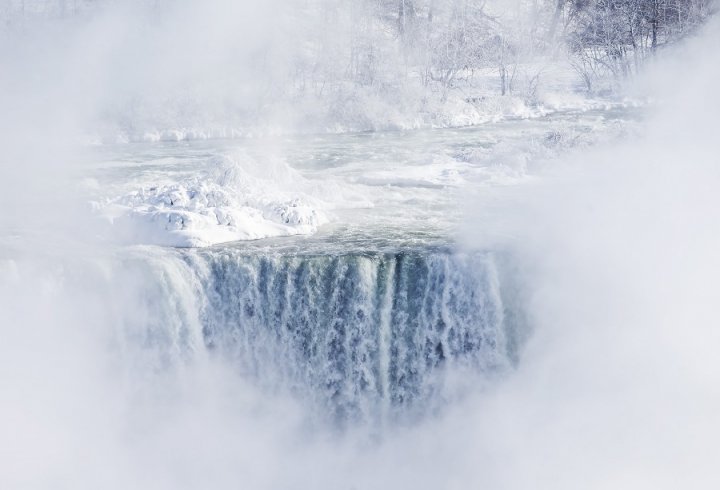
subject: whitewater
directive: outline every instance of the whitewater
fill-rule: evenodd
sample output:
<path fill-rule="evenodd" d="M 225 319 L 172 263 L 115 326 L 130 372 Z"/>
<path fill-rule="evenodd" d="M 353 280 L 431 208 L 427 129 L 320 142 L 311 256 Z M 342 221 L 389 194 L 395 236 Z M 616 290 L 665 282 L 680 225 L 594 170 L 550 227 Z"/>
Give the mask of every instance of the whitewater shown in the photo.
<path fill-rule="evenodd" d="M 144 143 L 102 146 L 90 155 L 84 183 L 99 217 L 108 225 L 107 239 L 129 243 L 200 247 L 224 242 L 294 235 L 331 234 L 363 234 L 385 239 L 404 234 L 450 235 L 466 213 L 460 202 L 475 188 L 494 188 L 525 183 L 547 162 L 567 150 L 591 147 L 596 142 L 625 136 L 640 117 L 641 110 L 618 102 L 613 109 L 567 110 L 536 118 L 515 118 L 471 127 L 427 130 L 304 135 L 269 138 Z"/>

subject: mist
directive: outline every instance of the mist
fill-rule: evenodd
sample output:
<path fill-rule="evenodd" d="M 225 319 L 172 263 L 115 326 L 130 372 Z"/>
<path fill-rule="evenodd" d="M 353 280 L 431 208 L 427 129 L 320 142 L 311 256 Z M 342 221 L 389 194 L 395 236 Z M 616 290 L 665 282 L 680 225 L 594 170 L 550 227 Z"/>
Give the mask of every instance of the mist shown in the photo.
<path fill-rule="evenodd" d="M 521 212 L 515 233 L 532 287 L 531 314 L 535 332 L 515 377 L 487 401 L 493 416 L 482 416 L 480 439 L 490 438 L 504 449 L 505 459 L 495 467 L 517 466 L 497 476 L 490 486 L 571 488 L 580 485 L 595 488 L 668 488 L 682 486 L 707 489 L 714 486 L 712 441 L 718 431 L 716 376 L 719 370 L 712 354 L 717 294 L 713 285 L 716 268 L 717 226 L 715 187 L 718 177 L 710 134 L 719 101 L 709 83 L 717 74 L 717 64 L 702 56 L 703 47 L 717 42 L 717 23 L 712 23 L 701 36 L 676 50 L 671 58 L 657 64 L 644 81 L 656 90 L 651 93 L 665 102 L 650 121 L 642 138 L 570 158 L 528 201 L 529 211 Z"/>
<path fill-rule="evenodd" d="M 107 241 L 86 199 L 87 143 L 110 140 L 124 144 L 134 135 L 183 127 L 249 127 L 247 122 L 261 113 L 260 134 L 276 123 L 302 131 L 304 104 L 285 120 L 284 106 L 265 107 L 269 81 L 284 77 L 315 17 L 300 26 L 289 2 L 116 3 L 79 17 L 57 21 L 43 17 L 6 27 L 0 55 L 0 131 L 3 135 L 0 258 L 0 481 L 6 488 L 470 488 L 716 488 L 720 483 L 715 466 L 714 442 L 720 435 L 720 362 L 714 354 L 720 334 L 717 330 L 720 209 L 714 120 L 720 109 L 717 54 L 720 26 L 715 18 L 695 36 L 662 52 L 636 80 L 632 89 L 657 101 L 638 136 L 572 151 L 542 169 L 530 187 L 497 190 L 495 202 L 472 191 L 459 233 L 464 251 L 498 246 L 511 251 L 522 285 L 523 310 L 530 330 L 515 367 L 490 378 L 460 369 L 449 374 L 459 387 L 440 409 L 402 424 L 358 425 L 336 430 L 315 407 L 287 391 L 250 380 L 226 359 L 204 348 L 202 277 L 192 259 L 145 243 L 128 247 Z M 275 152 L 279 143 L 267 138 L 267 153 Z"/>

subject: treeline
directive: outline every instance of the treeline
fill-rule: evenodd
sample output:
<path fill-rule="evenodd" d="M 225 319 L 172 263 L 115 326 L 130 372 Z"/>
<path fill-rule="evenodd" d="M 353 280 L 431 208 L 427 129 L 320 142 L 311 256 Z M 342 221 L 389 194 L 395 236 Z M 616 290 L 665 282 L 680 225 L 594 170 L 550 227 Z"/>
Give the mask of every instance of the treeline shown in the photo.
<path fill-rule="evenodd" d="M 595 79 L 611 76 L 616 79 L 627 77 L 638 71 L 643 62 L 659 48 L 676 41 L 697 29 L 712 13 L 712 0 L 558 0 L 558 8 L 565 21 L 563 37 L 574 65 L 585 81 L 587 88 L 591 91 Z"/>
<path fill-rule="evenodd" d="M 541 78 L 542 66 L 567 59 L 591 92 L 603 84 L 614 83 L 633 75 L 653 53 L 693 32 L 713 13 L 714 0 L 267 0 L 277 3 L 276 18 L 261 21 L 283 25 L 278 38 L 259 58 L 277 57 L 285 65 L 282 71 L 273 66 L 272 77 L 283 76 L 291 91 L 302 93 L 310 91 L 318 95 L 341 86 L 374 87 L 380 90 L 389 85 L 407 84 L 410 79 L 422 86 L 436 90 L 472 85 L 479 74 L 494 73 L 497 90 L 502 95 L 517 92 L 531 98 Z M 0 12 L 8 25 L 28 16 L 70 16 L 85 13 L 102 5 L 120 4 L 119 0 L 0 0 Z M 187 3 L 170 0 L 133 0 L 136 4 L 149 6 L 148 12 L 157 15 Z M 208 0 L 213 4 L 239 0 Z"/>
<path fill-rule="evenodd" d="M 470 84 L 477 74 L 492 70 L 497 76 L 497 89 L 502 95 L 517 91 L 531 98 L 540 80 L 544 65 L 567 59 L 583 81 L 588 91 L 596 90 L 596 85 L 611 85 L 635 74 L 653 53 L 695 31 L 713 12 L 714 0 L 315 0 L 301 3 L 322 8 L 332 20 L 328 24 L 342 30 L 342 34 L 325 31 L 319 44 L 324 55 L 339 54 L 339 41 L 345 40 L 347 51 L 333 75 L 363 85 L 387 82 L 396 76 L 418 78 L 424 85 L 446 88 Z M 311 78 L 321 70 L 323 83 L 328 83 L 327 58 L 319 54 L 310 66 Z M 301 73 L 309 67 L 299 67 Z"/>

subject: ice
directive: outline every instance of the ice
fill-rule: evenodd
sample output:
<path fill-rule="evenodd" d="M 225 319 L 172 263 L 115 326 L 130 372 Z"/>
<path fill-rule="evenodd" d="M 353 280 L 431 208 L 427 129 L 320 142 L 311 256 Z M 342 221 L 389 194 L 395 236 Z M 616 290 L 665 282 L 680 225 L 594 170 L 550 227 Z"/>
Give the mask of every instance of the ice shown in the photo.
<path fill-rule="evenodd" d="M 247 155 L 237 154 L 216 159 L 211 164 L 209 170 L 176 183 L 148 186 L 118 197 L 98 206 L 99 210 L 111 222 L 114 236 L 122 241 L 180 247 L 201 247 L 223 242 L 314 233 L 320 225 L 328 220 L 320 202 L 303 194 L 286 191 L 283 187 L 295 179 L 298 183 L 303 180 L 287 166 L 278 166 L 263 177 L 254 175 L 251 168 L 255 163 Z"/>

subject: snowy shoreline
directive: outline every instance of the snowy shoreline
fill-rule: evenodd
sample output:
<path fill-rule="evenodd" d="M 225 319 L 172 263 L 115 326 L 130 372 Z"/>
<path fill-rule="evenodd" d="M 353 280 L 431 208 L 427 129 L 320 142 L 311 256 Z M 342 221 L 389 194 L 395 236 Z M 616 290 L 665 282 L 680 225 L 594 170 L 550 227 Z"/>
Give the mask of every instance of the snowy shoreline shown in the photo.
<path fill-rule="evenodd" d="M 118 145 L 137 143 L 147 143 L 244 139 L 311 135 L 350 134 L 354 133 L 466 128 L 503 121 L 521 119 L 535 119 L 561 113 L 571 113 L 643 107 L 650 103 L 647 99 L 627 96 L 590 97 L 574 93 L 568 94 L 554 93 L 547 94 L 543 103 L 527 104 L 522 97 L 489 95 L 450 99 L 454 110 L 445 112 L 406 114 L 395 114 L 393 118 L 378 118 L 374 120 L 367 117 L 356 117 L 357 121 L 345 123 L 329 120 L 324 123 L 313 121 L 285 126 L 281 124 L 225 125 L 220 124 L 194 125 L 161 128 L 153 127 L 136 131 L 121 131 L 103 135 L 87 133 L 82 139 L 85 144 L 93 146 Z"/>

